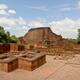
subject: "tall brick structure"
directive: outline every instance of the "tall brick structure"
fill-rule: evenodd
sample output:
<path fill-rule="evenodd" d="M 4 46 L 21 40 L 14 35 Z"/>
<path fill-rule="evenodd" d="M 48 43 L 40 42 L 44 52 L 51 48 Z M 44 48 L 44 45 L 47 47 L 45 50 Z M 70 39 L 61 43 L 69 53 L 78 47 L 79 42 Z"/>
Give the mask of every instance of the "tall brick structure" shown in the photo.
<path fill-rule="evenodd" d="M 23 44 L 37 46 L 37 47 L 44 46 L 50 46 L 57 45 L 58 44 L 59 46 L 61 39 L 62 41 L 62 37 L 59 35 L 57 35 L 54 33 L 52 31 L 49 27 L 41 27 L 37 28 L 33 28 L 28 31 L 23 37 L 21 40 L 22 45 Z"/>

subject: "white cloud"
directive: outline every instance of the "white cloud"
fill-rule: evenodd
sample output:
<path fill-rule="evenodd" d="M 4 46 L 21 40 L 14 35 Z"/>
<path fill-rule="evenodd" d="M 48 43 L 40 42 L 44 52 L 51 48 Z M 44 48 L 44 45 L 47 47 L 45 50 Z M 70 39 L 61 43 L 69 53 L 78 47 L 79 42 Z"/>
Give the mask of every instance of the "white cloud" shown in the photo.
<path fill-rule="evenodd" d="M 59 10 L 63 12 L 66 11 L 76 10 L 80 9 L 77 7 L 64 7 Z"/>
<path fill-rule="evenodd" d="M 7 17 L 4 17 L 0 18 L 0 25 L 4 25 L 11 26 L 15 26 L 16 24 L 14 20 L 6 18 Z"/>
<path fill-rule="evenodd" d="M 67 11 L 76 10 L 80 10 L 80 1 L 78 1 L 77 4 L 73 4 L 72 8 L 71 6 L 70 8 L 69 6 L 61 8 L 60 11 Z"/>
<path fill-rule="evenodd" d="M 60 11 L 69 11 L 73 9 L 69 7 L 64 7 L 63 9 L 62 7 Z"/>
<path fill-rule="evenodd" d="M 29 26 L 34 27 L 45 27 L 44 23 L 37 21 L 33 21 L 31 22 L 30 22 Z"/>
<path fill-rule="evenodd" d="M 30 6 L 27 8 L 35 9 L 36 10 L 47 11 L 48 11 L 48 8 L 45 6 Z"/>
<path fill-rule="evenodd" d="M 0 15 L 5 15 L 9 16 L 9 12 L 8 14 L 6 10 L 0 10 Z"/>
<path fill-rule="evenodd" d="M 19 26 L 20 25 L 21 26 L 26 25 L 26 21 L 21 17 L 14 19 L 7 18 L 5 17 L 1 17 L 0 20 L 0 25 L 4 25 L 13 27 L 14 26 Z"/>
<path fill-rule="evenodd" d="M 0 4 L 0 10 L 4 10 L 9 8 L 8 7 L 6 4 Z"/>
<path fill-rule="evenodd" d="M 12 14 L 16 14 L 16 11 L 14 10 L 8 10 L 8 12 Z"/>
<path fill-rule="evenodd" d="M 5 4 L 0 4 L 0 15 L 7 15 L 8 16 L 12 14 L 16 14 L 16 11 L 12 9 L 11 9 Z"/>
<path fill-rule="evenodd" d="M 49 23 L 51 28 L 55 33 L 60 34 L 64 37 L 65 37 L 68 38 L 66 37 L 71 38 L 76 38 L 77 36 L 77 29 L 79 29 L 80 27 L 80 19 L 76 20 L 68 19 L 70 18 L 66 18 L 63 20 L 57 21 L 53 21 L 50 23 Z"/>
<path fill-rule="evenodd" d="M 47 20 L 43 18 L 38 18 L 35 20 L 29 21 L 28 26 L 30 26 L 30 28 L 43 27 L 45 27 L 49 24 L 46 22 Z"/>
<path fill-rule="evenodd" d="M 26 25 L 27 23 L 28 22 L 21 17 L 19 17 L 19 18 L 15 20 L 18 25 Z"/>

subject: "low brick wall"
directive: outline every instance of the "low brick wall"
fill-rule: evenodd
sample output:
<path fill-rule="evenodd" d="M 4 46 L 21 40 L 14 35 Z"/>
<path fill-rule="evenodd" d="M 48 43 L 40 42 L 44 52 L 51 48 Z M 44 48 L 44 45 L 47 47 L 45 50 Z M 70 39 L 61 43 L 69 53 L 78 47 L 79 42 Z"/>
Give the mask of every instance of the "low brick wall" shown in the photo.
<path fill-rule="evenodd" d="M 18 45 L 18 51 L 24 51 L 25 50 L 25 46 L 23 45 Z"/>
<path fill-rule="evenodd" d="M 9 51 L 10 49 L 10 45 L 8 44 L 0 44 L 0 53 L 4 53 Z"/>
<path fill-rule="evenodd" d="M 21 51 L 25 50 L 25 46 L 24 45 L 20 45 L 15 43 L 11 43 L 9 44 L 0 44 L 0 53 L 4 53 L 11 52 Z"/>
<path fill-rule="evenodd" d="M 0 53 L 4 52 L 3 51 L 3 46 L 4 45 L 0 44 Z"/>
<path fill-rule="evenodd" d="M 18 45 L 15 43 L 11 43 L 10 46 L 10 52 L 13 52 L 18 51 Z"/>
<path fill-rule="evenodd" d="M 53 47 L 51 48 L 41 48 L 35 49 L 35 51 L 40 52 L 44 52 L 46 54 L 57 54 L 65 51 L 67 50 L 63 47 Z"/>
<path fill-rule="evenodd" d="M 69 49 L 63 46 L 53 46 L 55 47 L 45 48 L 41 48 L 33 49 L 33 51 L 41 52 L 46 54 L 47 55 L 57 55 L 68 54 L 67 51 L 70 51 L 75 53 L 76 50 L 77 52 L 78 47 L 77 49 L 71 48 L 69 48 Z M 68 47 L 68 46 L 67 45 L 67 47 Z M 80 49 L 80 48 L 79 47 L 79 49 Z M 29 51 L 30 51 L 30 50 L 29 49 Z"/>

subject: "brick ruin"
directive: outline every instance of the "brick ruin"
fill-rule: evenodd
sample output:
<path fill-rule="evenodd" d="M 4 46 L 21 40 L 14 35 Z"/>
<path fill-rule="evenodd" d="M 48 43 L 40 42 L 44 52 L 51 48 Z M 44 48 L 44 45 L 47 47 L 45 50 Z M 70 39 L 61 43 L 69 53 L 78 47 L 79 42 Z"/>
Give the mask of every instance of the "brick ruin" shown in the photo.
<path fill-rule="evenodd" d="M 10 72 L 18 68 L 18 60 L 15 56 L 11 56 L 3 54 L 4 55 L 0 55 L 0 69 L 1 71 Z"/>
<path fill-rule="evenodd" d="M 1 71 L 10 72 L 18 68 L 31 71 L 39 67 L 45 63 L 46 63 L 46 55 L 41 53 L 35 52 L 29 52 L 25 49 L 25 45 L 13 43 L 9 43 L 11 44 L 0 44 L 0 69 Z"/>
<path fill-rule="evenodd" d="M 62 36 L 58 35 L 57 35 L 51 31 L 52 30 L 48 27 L 42 27 L 38 28 L 34 28 L 29 30 L 28 33 L 26 33 L 23 37 L 22 39 L 21 37 L 21 44 L 24 44 L 28 46 L 41 47 L 41 48 L 44 47 L 48 47 L 56 45 L 61 45 L 60 42 L 61 40 L 62 42 Z"/>
<path fill-rule="evenodd" d="M 11 56 L 9 53 L 5 54 L 7 53 L 3 54 L 0 54 L 0 69 L 1 71 L 10 72 L 18 68 L 21 69 L 32 71 L 37 68 L 44 64 L 45 62 L 46 64 L 46 58 L 45 54 L 40 53 L 28 52 L 20 52 L 22 53 L 18 52 L 20 53 L 11 54 Z"/>
<path fill-rule="evenodd" d="M 58 52 L 62 51 L 63 48 L 65 52 L 66 51 L 69 50 L 73 50 L 73 48 L 74 48 L 76 44 L 71 42 L 71 41 L 68 40 L 61 37 L 63 36 L 59 35 L 58 35 L 52 32 L 52 30 L 48 27 L 41 27 L 37 28 L 33 28 L 28 31 L 20 40 L 20 43 L 25 45 L 27 47 L 25 48 L 29 50 L 30 48 L 30 50 L 34 49 L 37 50 L 41 50 L 41 52 L 44 48 L 45 51 L 50 48 L 54 50 L 55 47 L 55 50 L 58 50 Z"/>
<path fill-rule="evenodd" d="M 27 54 L 20 57 L 19 58 L 19 64 L 18 62 L 19 66 L 20 69 L 29 70 L 31 71 L 39 67 L 45 63 L 46 63 L 46 58 L 45 54 L 40 53 L 36 54 L 38 53 L 27 53 Z M 24 65 L 25 65 L 25 66 L 24 67 Z"/>
<path fill-rule="evenodd" d="M 21 44 L 11 43 L 9 44 L 0 44 L 0 53 L 2 53 L 13 52 L 20 51 L 24 51 L 25 50 L 25 46 Z"/>
<path fill-rule="evenodd" d="M 18 68 L 21 69 L 27 70 L 31 71 L 39 67 L 45 63 L 46 63 L 46 57 L 47 53 L 49 55 L 60 55 L 58 56 L 65 54 L 72 54 L 79 53 L 80 51 L 80 45 L 78 45 L 69 41 L 66 39 L 62 38 L 62 36 L 61 35 L 57 35 L 51 31 L 52 30 L 48 27 L 39 27 L 41 28 L 36 28 L 30 29 L 21 39 L 20 37 L 20 42 L 19 40 L 18 44 L 0 44 L 0 70 L 8 72 L 10 72 Z"/>

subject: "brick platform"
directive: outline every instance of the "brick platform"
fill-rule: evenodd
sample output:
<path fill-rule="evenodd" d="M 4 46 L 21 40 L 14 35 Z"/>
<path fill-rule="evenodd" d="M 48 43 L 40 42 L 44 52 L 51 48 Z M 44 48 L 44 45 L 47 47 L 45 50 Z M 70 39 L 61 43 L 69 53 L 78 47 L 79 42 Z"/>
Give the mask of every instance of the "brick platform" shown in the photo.
<path fill-rule="evenodd" d="M 15 57 L 8 56 L 6 55 L 2 55 L 4 56 L 0 57 L 0 69 L 1 71 L 10 72 L 18 68 L 18 59 Z"/>
<path fill-rule="evenodd" d="M 46 58 L 45 54 L 39 53 L 29 52 L 31 53 L 25 52 L 24 52 L 17 54 L 17 53 L 14 55 L 9 53 L 1 54 L 0 55 L 0 69 L 1 71 L 10 72 L 18 68 L 31 71 L 39 67 L 45 63 L 46 63 Z"/>
<path fill-rule="evenodd" d="M 31 71 L 39 67 L 45 63 L 46 63 L 46 56 L 44 54 L 38 53 L 27 53 L 27 54 L 20 57 L 19 60 L 19 68 L 22 69 Z"/>

